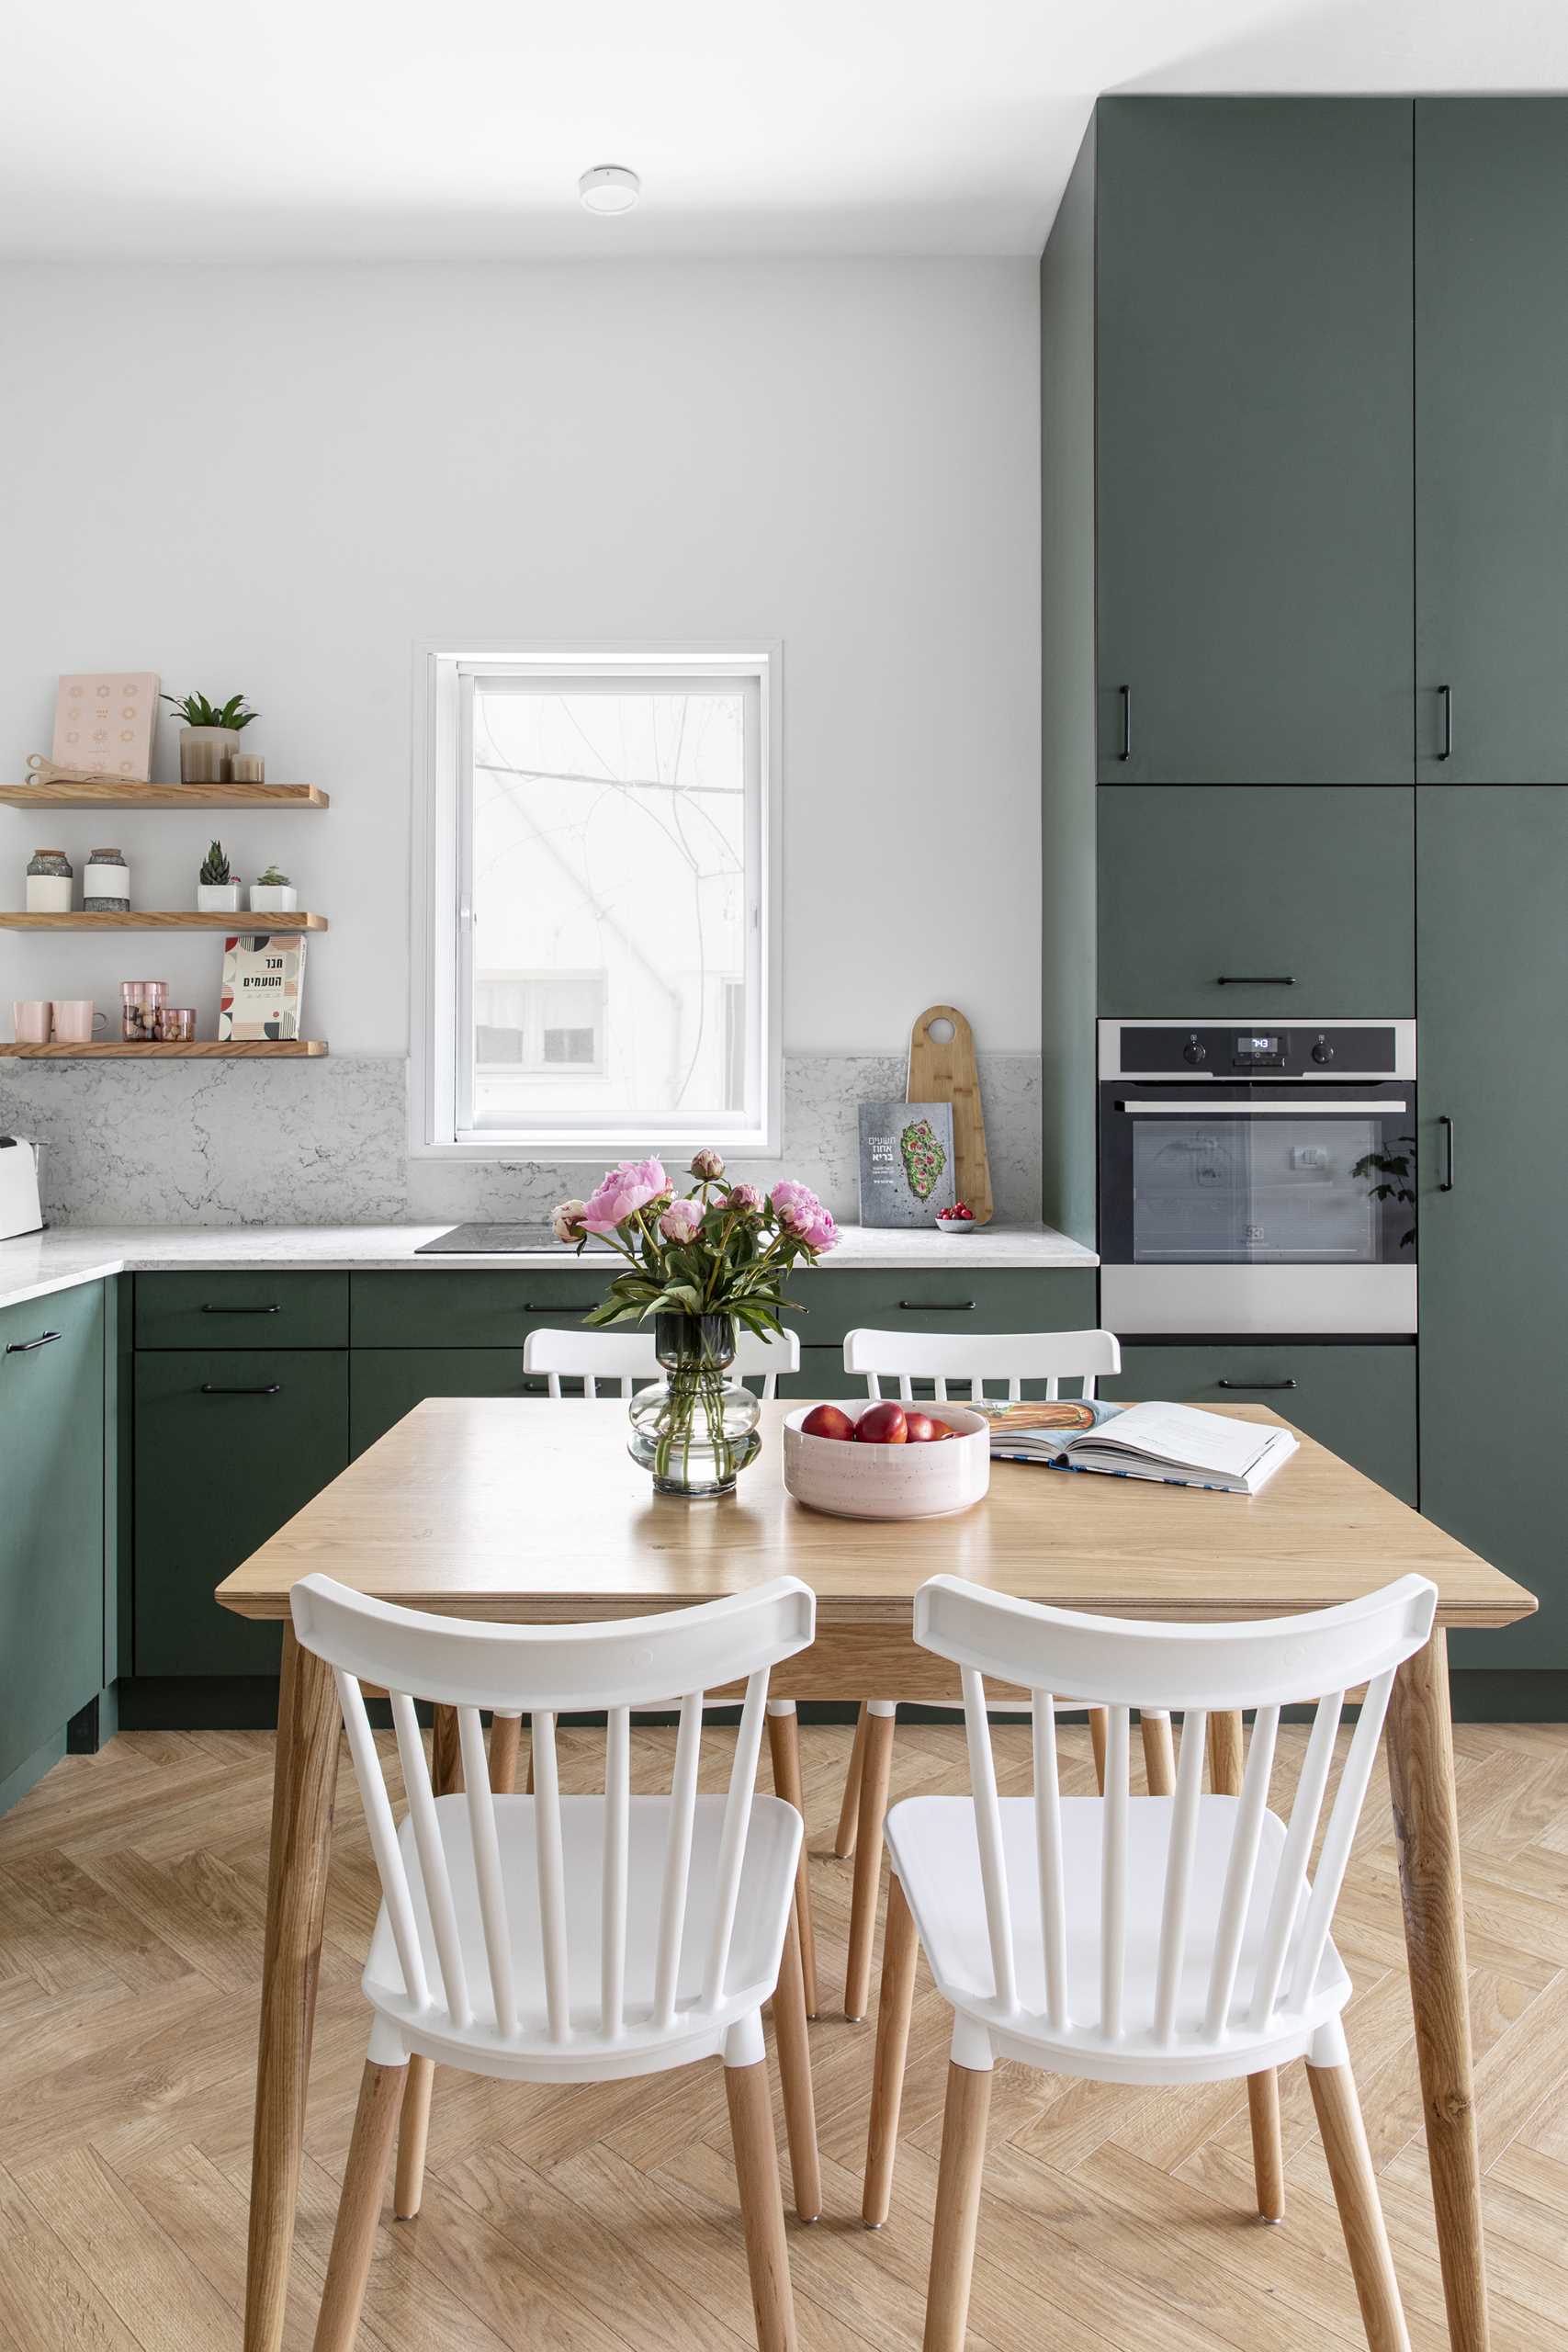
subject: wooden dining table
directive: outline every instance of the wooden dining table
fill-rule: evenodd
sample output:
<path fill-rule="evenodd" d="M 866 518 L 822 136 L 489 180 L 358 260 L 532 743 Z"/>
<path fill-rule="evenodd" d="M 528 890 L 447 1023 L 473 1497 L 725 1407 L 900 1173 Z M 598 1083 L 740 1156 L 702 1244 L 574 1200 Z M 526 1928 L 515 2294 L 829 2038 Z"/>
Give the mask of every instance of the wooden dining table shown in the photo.
<path fill-rule="evenodd" d="M 331 1670 L 295 1643 L 288 1620 L 291 1586 L 313 1571 L 409 1607 L 514 1623 L 603 1619 L 709 1600 L 793 1573 L 818 1597 L 814 1645 L 773 1671 L 774 1698 L 957 1702 L 955 1669 L 913 1645 L 912 1596 L 929 1576 L 952 1573 L 1042 1603 L 1144 1618 L 1190 1621 L 1268 1617 L 1342 1602 L 1413 1571 L 1432 1578 L 1439 1595 L 1432 1640 L 1396 1677 L 1386 1735 L 1427 2140 L 1451 2344 L 1457 2352 L 1486 2352 L 1488 2327 L 1447 1654 L 1448 1629 L 1501 1627 L 1534 1611 L 1532 1595 L 1309 1437 L 1258 1498 L 997 1462 L 985 1498 L 956 1517 L 879 1523 L 827 1517 L 794 1503 L 779 1476 L 784 1403 L 762 1407 L 762 1453 L 730 1497 L 699 1505 L 658 1496 L 626 1452 L 625 1404 L 597 1400 L 550 1410 L 523 1400 L 455 1398 L 421 1403 L 218 1587 L 217 1600 L 243 1617 L 284 1622 L 253 2162 L 244 2352 L 276 2352 L 282 2337 L 329 1868 L 340 1724 Z M 861 1849 L 878 1856 L 886 1776 L 863 1774 Z M 1274 1422 L 1266 1408 L 1235 1406 L 1236 1418 Z"/>

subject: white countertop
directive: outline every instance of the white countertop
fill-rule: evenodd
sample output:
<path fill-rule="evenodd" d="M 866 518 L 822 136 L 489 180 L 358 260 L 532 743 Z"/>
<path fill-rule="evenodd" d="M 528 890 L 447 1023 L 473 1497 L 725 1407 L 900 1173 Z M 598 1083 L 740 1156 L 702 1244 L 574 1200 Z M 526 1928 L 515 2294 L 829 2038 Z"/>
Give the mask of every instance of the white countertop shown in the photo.
<path fill-rule="evenodd" d="M 63 1227 L 0 1242 L 0 1308 L 124 1272 L 271 1269 L 287 1271 L 580 1269 L 588 1274 L 612 1272 L 620 1261 L 595 1244 L 580 1256 L 565 1247 L 503 1254 L 417 1256 L 420 1245 L 450 1229 L 446 1225 L 365 1227 Z M 840 1244 L 822 1262 L 826 1269 L 928 1269 L 947 1264 L 989 1269 L 1095 1268 L 1096 1254 L 1051 1228 L 991 1226 L 952 1239 L 928 1229 L 880 1230 L 842 1227 Z"/>

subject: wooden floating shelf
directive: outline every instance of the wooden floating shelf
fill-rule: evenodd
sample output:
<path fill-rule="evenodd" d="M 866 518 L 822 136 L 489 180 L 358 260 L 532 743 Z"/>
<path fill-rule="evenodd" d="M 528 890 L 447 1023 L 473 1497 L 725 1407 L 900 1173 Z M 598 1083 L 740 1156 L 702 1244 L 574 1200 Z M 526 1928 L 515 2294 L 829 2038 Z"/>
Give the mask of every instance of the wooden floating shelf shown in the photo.
<path fill-rule="evenodd" d="M 45 809 L 161 809 L 254 808 L 276 811 L 329 808 L 331 796 L 314 785 L 243 783 L 185 785 L 139 784 L 106 779 L 101 781 L 0 786 L 0 804 Z"/>
<path fill-rule="evenodd" d="M 52 1043 L 45 1045 L 0 1044 L 0 1057 L 36 1060 L 141 1059 L 222 1059 L 232 1058 L 288 1060 L 325 1057 L 329 1047 L 324 1040 L 302 1039 L 276 1041 L 229 1041 L 209 1040 L 182 1043 Z"/>
<path fill-rule="evenodd" d="M 0 930 L 38 933 L 73 933 L 182 930 L 253 936 L 281 933 L 324 933 L 330 928 L 326 917 L 302 910 L 265 915 L 241 910 L 218 913 L 133 910 L 127 912 L 82 910 L 63 913 L 0 910 Z"/>

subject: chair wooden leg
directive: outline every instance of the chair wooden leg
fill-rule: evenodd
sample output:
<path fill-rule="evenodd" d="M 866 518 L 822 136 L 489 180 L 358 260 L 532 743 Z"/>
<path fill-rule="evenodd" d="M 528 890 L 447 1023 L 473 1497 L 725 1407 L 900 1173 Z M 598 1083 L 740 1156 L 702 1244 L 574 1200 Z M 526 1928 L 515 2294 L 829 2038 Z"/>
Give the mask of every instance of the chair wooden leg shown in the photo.
<path fill-rule="evenodd" d="M 724 2067 L 759 2352 L 795 2352 L 796 2341 L 784 2222 L 766 2064 L 762 2060 L 746 2066 Z"/>
<path fill-rule="evenodd" d="M 917 1939 L 912 1915 L 897 1876 L 890 1879 L 876 2027 L 876 2043 L 863 2199 L 863 2222 L 869 2229 L 881 2229 L 888 2217 L 916 1971 Z"/>
<path fill-rule="evenodd" d="M 863 2021 L 867 2012 L 883 1852 L 883 1825 L 887 1806 L 896 1715 L 889 1702 L 887 1713 L 874 1713 L 868 1703 L 856 1846 L 845 1992 L 845 2016 L 852 2022 Z"/>
<path fill-rule="evenodd" d="M 923 2352 L 964 2352 L 991 2085 L 991 2070 L 973 2070 L 950 2062 L 934 2220 Z"/>
<path fill-rule="evenodd" d="M 1270 2224 L 1283 2222 L 1285 2210 L 1282 2145 L 1277 2078 L 1271 2070 L 1248 2078 L 1248 2100 L 1258 2209 L 1260 2218 Z M 1236 1795 L 1240 1792 L 1243 1772 L 1243 1721 L 1239 1712 L 1213 1712 L 1208 1718 L 1208 1755 L 1211 1787 L 1216 1794 Z"/>
<path fill-rule="evenodd" d="M 1105 1707 L 1090 1706 L 1088 1713 L 1096 1778 L 1100 1792 L 1103 1795 L 1105 1788 L 1109 1728 L 1109 1712 Z"/>
<path fill-rule="evenodd" d="M 806 1817 L 799 1751 L 798 1719 L 792 1702 L 787 1713 L 773 1713 L 771 1707 L 767 1716 L 771 1762 L 775 1792 L 801 1814 L 804 1830 Z M 803 1834 L 796 1880 L 795 1910 L 798 1922 L 806 2012 L 814 2018 L 819 2012 L 815 1938 L 809 1881 L 807 1841 Z"/>
<path fill-rule="evenodd" d="M 822 2208 L 821 2182 L 796 1905 L 792 1905 L 773 2010 L 795 2203 L 798 2219 L 808 2225 L 819 2219 Z"/>
<path fill-rule="evenodd" d="M 1273 2225 L 1283 2222 L 1285 2210 L 1282 2139 L 1277 2072 L 1270 2070 L 1248 2077 L 1249 2117 L 1259 2219 Z"/>
<path fill-rule="evenodd" d="M 861 1786 L 863 1774 L 868 1715 L 867 1705 L 863 1702 L 860 1708 L 846 1779 L 834 1850 L 839 1859 L 851 1859 L 855 1850 Z"/>
<path fill-rule="evenodd" d="M 351 2352 L 357 2331 L 375 2237 L 385 2176 L 404 2090 L 405 2067 L 367 2062 L 344 2175 L 313 2352 Z"/>
<path fill-rule="evenodd" d="M 492 1794 L 508 1795 L 515 1792 L 516 1773 L 519 1758 L 522 1724 L 520 1715 L 496 1715 L 492 1718 L 489 1755 L 489 1765 Z"/>
<path fill-rule="evenodd" d="M 397 2220 L 415 2219 L 421 2207 L 434 2075 L 434 2062 L 416 2052 L 408 2063 L 395 2177 L 393 2208 Z M 456 1708 L 437 1707 L 434 1711 L 432 1770 L 433 1792 L 438 1797 L 461 1791 L 462 1774 Z M 492 1724 L 492 1735 L 501 1725 Z"/>
<path fill-rule="evenodd" d="M 1152 1796 L 1169 1796 L 1174 1793 L 1176 1767 L 1174 1742 L 1170 1716 L 1167 1713 L 1155 1713 L 1141 1715 L 1141 1730 L 1148 1793 Z"/>
<path fill-rule="evenodd" d="M 1354 2080 L 1348 2064 L 1323 2069 L 1309 2064 L 1307 2074 L 1371 2352 L 1409 2352 L 1409 2339 Z"/>

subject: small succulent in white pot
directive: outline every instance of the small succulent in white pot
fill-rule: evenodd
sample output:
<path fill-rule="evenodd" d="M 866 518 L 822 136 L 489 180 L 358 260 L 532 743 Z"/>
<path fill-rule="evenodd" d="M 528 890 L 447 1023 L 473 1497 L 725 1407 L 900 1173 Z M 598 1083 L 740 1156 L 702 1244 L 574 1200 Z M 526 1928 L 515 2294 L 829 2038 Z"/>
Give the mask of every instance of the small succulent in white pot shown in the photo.
<path fill-rule="evenodd" d="M 250 887 L 249 908 L 253 913 L 285 913 L 298 910 L 298 890 L 276 865 L 270 864 Z"/>
<path fill-rule="evenodd" d="M 197 910 L 205 913 L 235 912 L 240 911 L 242 883 L 231 876 L 230 862 L 220 841 L 213 840 L 200 867 L 197 893 Z"/>

